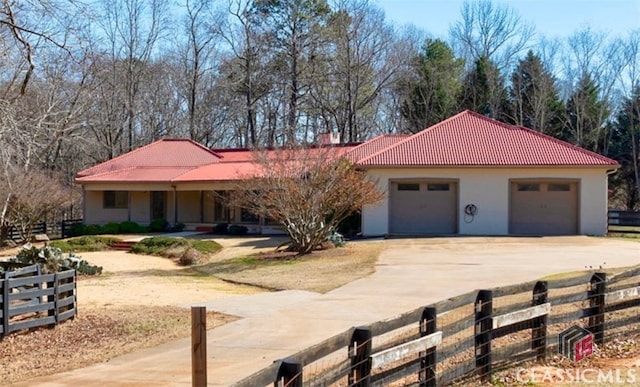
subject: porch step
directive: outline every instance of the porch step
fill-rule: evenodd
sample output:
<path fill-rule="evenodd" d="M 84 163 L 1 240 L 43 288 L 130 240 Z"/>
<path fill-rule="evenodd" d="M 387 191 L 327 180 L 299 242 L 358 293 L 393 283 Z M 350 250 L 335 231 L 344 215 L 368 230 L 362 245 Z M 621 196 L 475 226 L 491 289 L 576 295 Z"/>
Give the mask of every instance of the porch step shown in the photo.
<path fill-rule="evenodd" d="M 114 242 L 109 245 L 109 246 L 112 250 L 123 251 L 129 251 L 133 245 L 137 243 L 138 242 L 132 241 L 117 241 L 119 242 Z"/>

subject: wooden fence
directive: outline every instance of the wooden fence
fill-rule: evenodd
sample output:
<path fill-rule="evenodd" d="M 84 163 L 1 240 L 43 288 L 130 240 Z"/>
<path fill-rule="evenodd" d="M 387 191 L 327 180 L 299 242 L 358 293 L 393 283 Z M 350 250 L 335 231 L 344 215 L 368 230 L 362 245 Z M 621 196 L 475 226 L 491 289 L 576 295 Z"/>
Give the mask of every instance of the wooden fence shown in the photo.
<path fill-rule="evenodd" d="M 52 223 L 42 222 L 36 223 L 31 231 L 31 235 L 43 234 L 47 234 L 50 239 L 61 238 L 66 238 L 71 236 L 72 227 L 76 224 L 81 224 L 84 219 L 71 219 Z M 7 238 L 16 242 L 23 242 L 23 236 L 17 227 L 10 225 L 7 230 Z"/>
<path fill-rule="evenodd" d="M 0 276 L 0 340 L 12 332 L 43 326 L 51 326 L 75 317 L 77 313 L 76 294 L 76 270 L 68 270 L 51 274 L 41 274 L 39 265 L 33 265 L 20 267 L 14 263 L 2 262 L 1 265 L 4 270 Z"/>
<path fill-rule="evenodd" d="M 595 345 L 602 345 L 606 340 L 640 331 L 638 308 L 640 304 L 640 267 L 608 276 L 603 272 L 589 272 L 569 278 L 530 282 L 516 285 L 475 291 L 422 307 L 390 319 L 351 329 L 283 359 L 236 383 L 234 387 L 275 385 L 280 386 L 383 386 L 395 382 L 425 386 L 447 385 L 463 379 L 476 378 L 480 381 L 490 381 L 494 372 L 514 366 L 528 360 L 544 360 L 558 348 L 560 334 L 575 325 L 587 328 Z"/>
<path fill-rule="evenodd" d="M 640 233 L 640 211 L 635 211 L 609 210 L 608 213 L 608 233 Z"/>

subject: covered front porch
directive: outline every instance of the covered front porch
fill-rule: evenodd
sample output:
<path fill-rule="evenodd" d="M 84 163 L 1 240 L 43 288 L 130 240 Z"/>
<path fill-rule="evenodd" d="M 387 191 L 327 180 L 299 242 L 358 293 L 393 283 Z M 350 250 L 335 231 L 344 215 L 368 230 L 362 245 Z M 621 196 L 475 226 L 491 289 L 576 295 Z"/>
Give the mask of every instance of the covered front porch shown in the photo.
<path fill-rule="evenodd" d="M 213 231 L 215 227 L 222 224 L 233 225 L 241 225 L 247 227 L 248 233 L 273 235 L 284 234 L 281 226 L 276 223 L 257 216 L 240 207 L 230 207 L 225 204 L 225 198 L 236 193 L 228 186 L 220 185 L 176 186 L 160 184 L 133 186 L 115 186 L 109 183 L 109 186 L 89 185 L 84 186 L 84 204 L 85 224 L 97 224 L 101 225 L 111 222 L 131 221 L 143 225 L 149 225 L 152 221 L 160 219 L 173 225 L 181 223 L 185 225 L 185 230 Z"/>

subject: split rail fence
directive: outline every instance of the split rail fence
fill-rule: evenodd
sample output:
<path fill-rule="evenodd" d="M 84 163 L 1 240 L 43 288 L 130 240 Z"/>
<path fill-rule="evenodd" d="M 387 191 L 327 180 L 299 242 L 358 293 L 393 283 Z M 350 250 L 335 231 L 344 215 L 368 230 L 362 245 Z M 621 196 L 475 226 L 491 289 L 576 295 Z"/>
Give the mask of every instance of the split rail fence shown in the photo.
<path fill-rule="evenodd" d="M 265 386 L 384 386 L 389 384 L 430 386 L 447 385 L 475 378 L 479 381 L 490 381 L 494 372 L 521 364 L 525 361 L 543 361 L 558 348 L 559 334 L 575 325 L 588 329 L 595 345 L 602 345 L 608 340 L 640 331 L 640 285 L 640 267 L 617 273 L 589 272 L 568 278 L 535 281 L 509 286 L 474 291 L 416 309 L 390 319 L 351 329 L 283 359 L 236 383 L 234 387 Z"/>
<path fill-rule="evenodd" d="M 0 274 L 0 341 L 12 332 L 44 326 L 53 326 L 66 320 L 74 318 L 77 314 L 76 291 L 76 271 L 72 269 L 52 274 L 41 274 L 39 265 L 23 266 L 8 262 L 1 262 L 3 270 Z"/>
<path fill-rule="evenodd" d="M 625 233 L 640 234 L 640 211 L 630 211 L 614 210 L 612 209 L 608 211 L 608 233 Z"/>

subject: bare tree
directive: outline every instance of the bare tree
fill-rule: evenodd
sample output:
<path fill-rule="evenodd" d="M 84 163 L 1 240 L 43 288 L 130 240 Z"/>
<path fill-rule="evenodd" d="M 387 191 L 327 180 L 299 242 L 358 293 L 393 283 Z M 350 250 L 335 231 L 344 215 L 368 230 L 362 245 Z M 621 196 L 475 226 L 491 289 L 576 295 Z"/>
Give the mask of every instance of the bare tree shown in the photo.
<path fill-rule="evenodd" d="M 255 161 L 259 167 L 255 174 L 247 176 L 234 187 L 236 194 L 232 195 L 231 204 L 282 224 L 291 239 L 291 249 L 301 255 L 309 253 L 323 243 L 336 228 L 341 221 L 356 211 L 360 211 L 364 205 L 374 204 L 383 199 L 383 193 L 376 188 L 375 182 L 368 180 L 364 172 L 357 169 L 351 161 L 341 156 L 339 148 L 288 148 L 275 151 L 255 153 Z"/>
<path fill-rule="evenodd" d="M 568 95 L 569 113 L 566 118 L 565 125 L 578 141 L 576 144 L 588 147 L 592 150 L 603 153 L 607 153 L 608 145 L 608 127 L 606 123 L 616 104 L 616 87 L 622 71 L 627 62 L 624 56 L 623 44 L 620 39 L 609 39 L 606 33 L 598 32 L 587 27 L 578 31 L 567 39 L 567 47 L 563 57 L 565 80 L 565 94 Z M 602 103 L 585 105 L 596 98 Z M 582 90 L 592 87 L 593 91 Z M 588 123 L 586 126 L 580 123 Z"/>
<path fill-rule="evenodd" d="M 236 126 L 239 146 L 253 147 L 261 144 L 271 146 L 275 144 L 267 139 L 260 139 L 258 103 L 267 96 L 271 88 L 272 76 L 267 73 L 267 63 L 273 55 L 266 49 L 268 41 L 265 34 L 259 32 L 259 16 L 252 12 L 250 3 L 239 0 L 229 0 L 228 11 L 231 18 L 231 22 L 221 24 L 221 34 L 231 51 L 231 55 L 220 68 L 227 77 L 230 94 L 239 96 L 239 122 Z M 262 122 L 267 122 L 269 118 L 263 117 Z"/>
<path fill-rule="evenodd" d="M 110 81 L 112 86 L 116 88 L 122 87 L 121 95 L 124 99 L 126 143 L 127 150 L 132 150 L 136 145 L 136 133 L 139 129 L 138 114 L 139 92 L 155 47 L 161 35 L 169 25 L 166 19 L 167 2 L 160 0 L 114 0 L 103 4 L 102 14 L 98 19 L 108 43 L 107 51 L 110 62 Z"/>
<path fill-rule="evenodd" d="M 313 63 L 315 75 L 310 89 L 318 108 L 318 114 L 323 116 L 323 131 L 338 131 L 343 142 L 353 142 L 363 140 L 367 135 L 366 130 L 375 119 L 371 107 L 385 88 L 389 87 L 400 67 L 408 61 L 405 56 L 395 55 L 398 43 L 393 30 L 385 21 L 383 12 L 370 4 L 369 0 L 340 0 L 335 2 L 335 10 L 329 18 L 328 27 L 324 30 L 327 44 L 323 50 L 318 50 L 316 56 L 324 59 Z"/>
<path fill-rule="evenodd" d="M 500 70 L 508 69 L 517 55 L 527 48 L 534 33 L 534 29 L 529 23 L 525 22 L 515 10 L 507 6 L 497 5 L 490 0 L 473 0 L 464 2 L 461 11 L 461 19 L 452 26 L 450 32 L 454 41 L 454 47 L 459 46 L 461 56 L 466 59 L 469 66 L 479 59 L 484 57 L 496 64 Z"/>
<path fill-rule="evenodd" d="M 6 220 L 17 229 L 20 236 L 23 241 L 29 241 L 32 235 L 33 229 L 36 224 L 44 219 L 47 213 L 57 210 L 69 202 L 72 196 L 68 191 L 69 189 L 62 186 L 59 177 L 50 176 L 42 172 L 36 171 L 31 171 L 27 173 L 16 173 L 11 176 L 12 184 L 10 190 L 4 193 L 4 197 L 10 197 L 6 216 Z"/>

